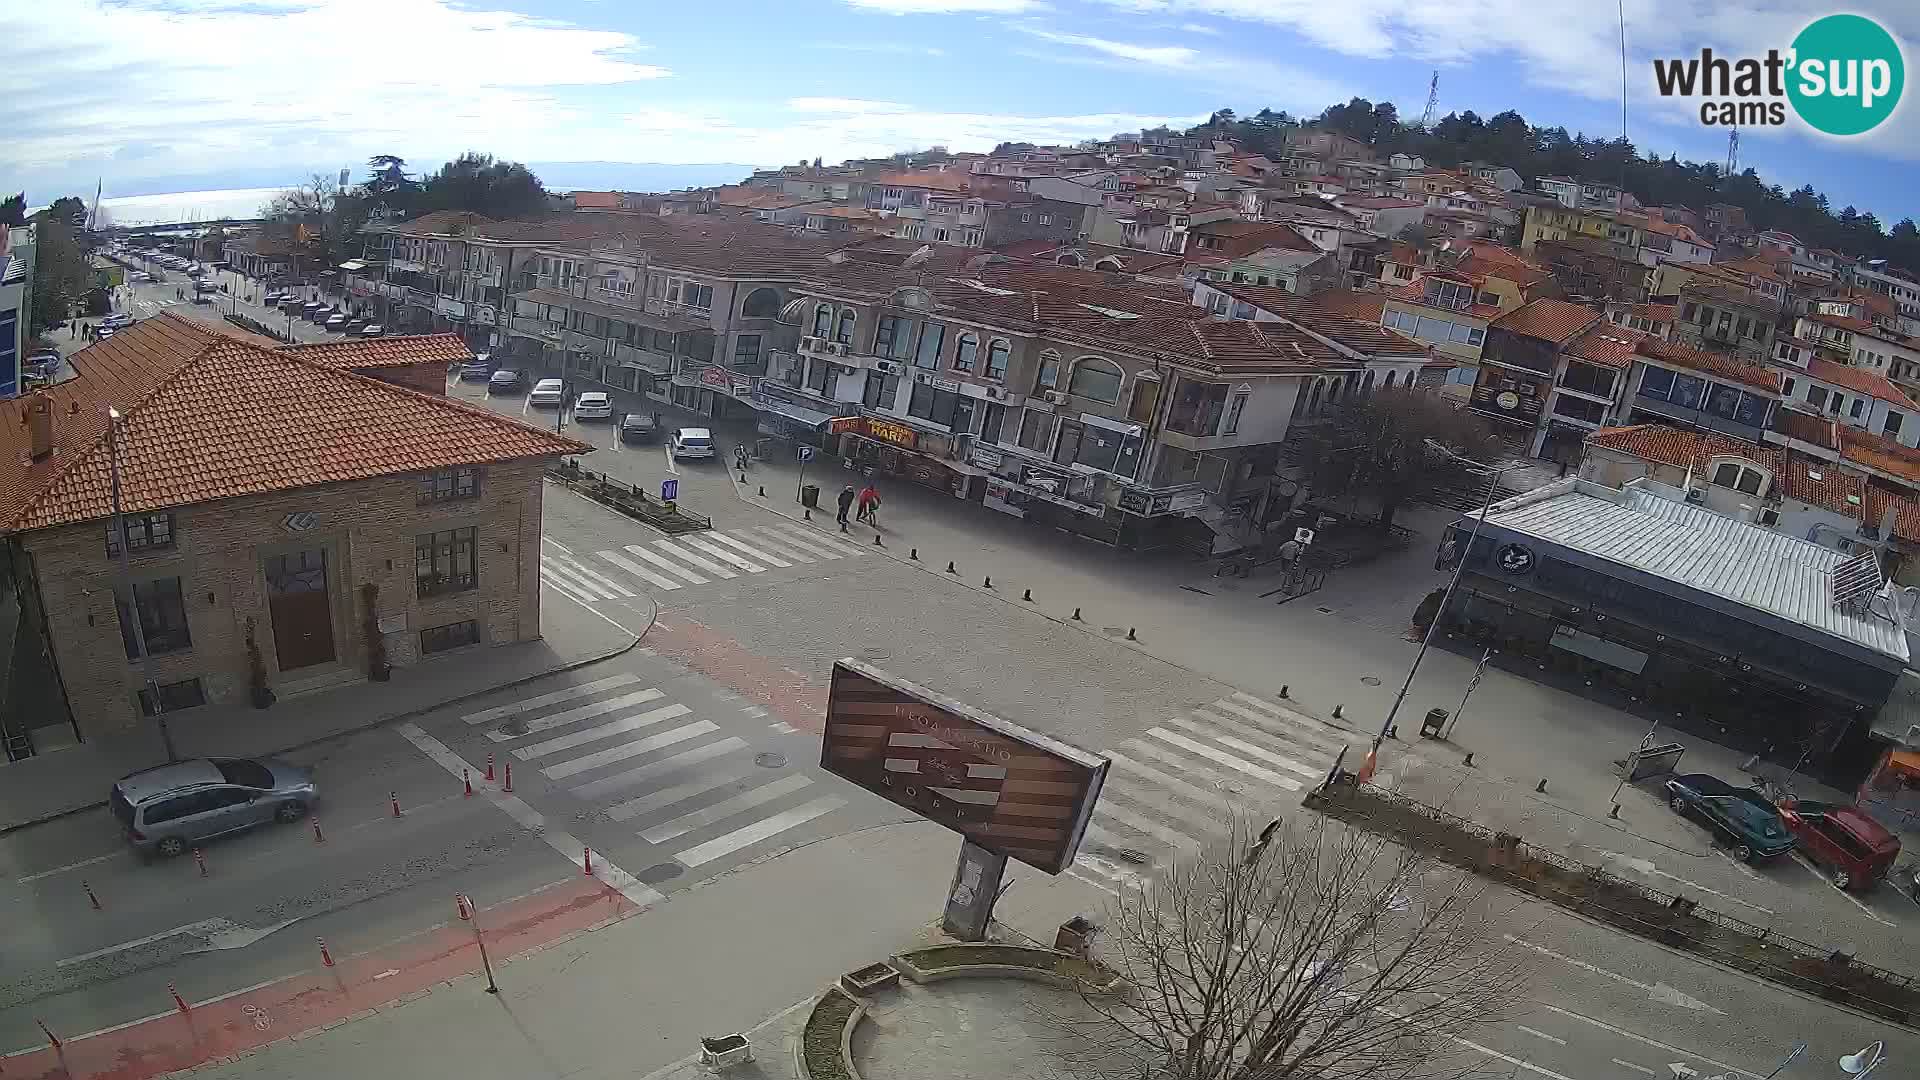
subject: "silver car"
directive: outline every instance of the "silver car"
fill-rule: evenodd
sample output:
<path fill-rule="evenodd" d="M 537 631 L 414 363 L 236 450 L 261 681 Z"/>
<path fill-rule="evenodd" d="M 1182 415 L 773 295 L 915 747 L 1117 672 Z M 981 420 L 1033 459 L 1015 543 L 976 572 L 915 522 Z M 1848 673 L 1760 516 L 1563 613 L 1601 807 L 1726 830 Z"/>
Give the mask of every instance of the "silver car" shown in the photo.
<path fill-rule="evenodd" d="M 302 819 L 318 796 L 311 769 L 272 759 L 197 759 L 170 764 L 131 774 L 114 783 L 108 804 L 136 850 L 173 857 L 208 839 L 273 821 L 289 823 Z"/>

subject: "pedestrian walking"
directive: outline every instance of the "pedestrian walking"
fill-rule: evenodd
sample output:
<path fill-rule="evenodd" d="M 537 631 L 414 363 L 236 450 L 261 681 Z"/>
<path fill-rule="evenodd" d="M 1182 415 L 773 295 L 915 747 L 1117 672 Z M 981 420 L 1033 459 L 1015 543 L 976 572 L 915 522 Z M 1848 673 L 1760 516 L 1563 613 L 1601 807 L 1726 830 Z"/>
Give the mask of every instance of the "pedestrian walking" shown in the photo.
<path fill-rule="evenodd" d="M 862 522 L 877 527 L 877 509 L 880 503 L 880 496 L 870 480 L 858 494 L 858 519 Z"/>
<path fill-rule="evenodd" d="M 856 496 L 856 489 L 849 483 L 843 489 L 838 498 L 838 509 L 837 520 L 843 532 L 848 527 L 849 513 L 853 506 Z"/>

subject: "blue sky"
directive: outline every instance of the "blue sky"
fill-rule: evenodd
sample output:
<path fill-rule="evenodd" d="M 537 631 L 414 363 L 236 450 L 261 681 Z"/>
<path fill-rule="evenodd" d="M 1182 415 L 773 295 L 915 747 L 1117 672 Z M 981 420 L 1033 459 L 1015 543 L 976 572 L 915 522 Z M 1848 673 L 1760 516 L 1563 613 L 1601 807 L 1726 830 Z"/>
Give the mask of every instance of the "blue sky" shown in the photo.
<path fill-rule="evenodd" d="M 0 76 L 0 186 L 26 187 L 35 203 L 106 177 L 109 194 L 285 182 L 391 150 L 427 167 L 470 147 L 521 160 L 774 164 L 822 154 L 829 160 L 937 145 L 981 150 L 1002 139 L 1075 140 L 1162 121 L 1190 122 L 1221 106 L 1312 112 L 1353 95 L 1394 100 L 1409 118 L 1423 108 L 1429 72 L 1440 69 L 1440 111 L 1519 109 L 1528 119 L 1610 136 L 1620 129 L 1615 7 L 1586 0 L 738 0 L 723 7 L 648 0 L 67 0 L 60 4 L 8 4 L 0 14 L 0 39 L 27 42 Z M 1689 108 L 1653 99 L 1650 58 L 1699 52 L 1750 55 L 1787 44 L 1802 24 L 1832 9 L 1780 0 L 1628 0 L 1630 135 L 1643 148 L 1720 161 L 1725 133 L 1701 127 Z M 1807 183 L 1892 221 L 1920 211 L 1901 178 L 1920 155 L 1920 111 L 1906 106 L 1876 133 L 1845 143 L 1797 130 L 1743 130 L 1742 160 L 1788 188 Z M 1856 4 L 1905 39 L 1920 39 L 1920 5 Z"/>

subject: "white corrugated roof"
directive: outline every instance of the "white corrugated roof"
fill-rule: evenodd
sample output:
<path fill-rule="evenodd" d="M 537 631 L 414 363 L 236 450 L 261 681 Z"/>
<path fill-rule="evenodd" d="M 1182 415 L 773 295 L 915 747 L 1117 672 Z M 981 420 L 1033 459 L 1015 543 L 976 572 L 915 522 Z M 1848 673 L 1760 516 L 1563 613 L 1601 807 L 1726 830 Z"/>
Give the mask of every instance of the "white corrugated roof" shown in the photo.
<path fill-rule="evenodd" d="M 1904 630 L 1898 621 L 1870 611 L 1836 608 L 1830 601 L 1831 571 L 1849 556 L 1784 534 L 1631 487 L 1619 490 L 1570 479 L 1496 505 L 1487 516 L 1486 524 L 1525 534 L 1789 620 L 1905 662 L 1909 657 Z"/>

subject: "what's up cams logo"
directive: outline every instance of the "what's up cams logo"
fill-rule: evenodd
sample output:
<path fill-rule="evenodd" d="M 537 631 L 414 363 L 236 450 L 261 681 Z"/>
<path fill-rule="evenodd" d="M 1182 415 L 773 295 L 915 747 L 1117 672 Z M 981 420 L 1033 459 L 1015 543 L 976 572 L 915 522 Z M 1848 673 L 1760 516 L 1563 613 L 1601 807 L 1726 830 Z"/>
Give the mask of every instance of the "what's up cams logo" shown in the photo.
<path fill-rule="evenodd" d="M 1702 124 L 1713 126 L 1781 126 L 1786 124 L 1788 106 L 1810 127 L 1833 136 L 1857 136 L 1872 131 L 1894 113 L 1904 90 L 1904 60 L 1899 42 L 1874 20 L 1854 14 L 1834 14 L 1817 19 L 1801 30 L 1787 50 L 1769 49 L 1764 57 L 1725 58 L 1703 48 L 1698 57 L 1654 60 L 1656 87 L 1663 98 L 1704 98 L 1698 110 Z"/>

